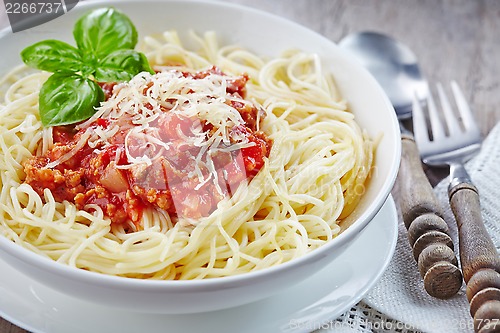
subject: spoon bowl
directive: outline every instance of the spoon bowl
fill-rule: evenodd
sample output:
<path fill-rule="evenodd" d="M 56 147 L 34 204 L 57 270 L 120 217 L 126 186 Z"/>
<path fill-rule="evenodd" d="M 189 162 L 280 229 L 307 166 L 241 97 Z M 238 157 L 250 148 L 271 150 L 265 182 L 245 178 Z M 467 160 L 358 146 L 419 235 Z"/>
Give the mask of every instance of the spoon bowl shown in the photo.
<path fill-rule="evenodd" d="M 407 46 L 392 38 L 386 35 L 374 32 L 362 32 L 347 36 L 339 42 L 339 46 L 351 54 L 374 76 L 384 89 L 394 107 L 399 119 L 407 119 L 411 117 L 414 94 L 420 99 L 426 98 L 428 92 L 427 85 L 420 72 L 416 56 Z"/>

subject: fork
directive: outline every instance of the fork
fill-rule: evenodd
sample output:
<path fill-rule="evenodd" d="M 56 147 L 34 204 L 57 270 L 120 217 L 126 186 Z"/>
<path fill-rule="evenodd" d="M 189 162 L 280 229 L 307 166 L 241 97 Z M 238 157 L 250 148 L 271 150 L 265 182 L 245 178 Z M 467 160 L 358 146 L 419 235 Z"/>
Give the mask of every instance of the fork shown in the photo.
<path fill-rule="evenodd" d="M 470 306 L 470 312 L 474 320 L 474 328 L 476 332 L 500 332 L 500 258 L 493 243 L 484 226 L 482 218 L 478 191 L 464 167 L 464 163 L 480 151 L 482 140 L 480 131 L 472 115 L 470 108 L 457 83 L 453 81 L 451 85 L 457 109 L 460 116 L 457 118 L 441 84 L 436 85 L 442 111 L 441 117 L 431 94 L 427 100 L 427 106 L 429 127 L 422 106 L 415 97 L 413 105 L 414 115 L 413 121 L 415 140 L 418 146 L 422 160 L 426 164 L 432 166 L 439 166 L 448 165 L 450 169 L 450 180 L 448 191 L 451 208 L 455 216 L 459 232 L 459 244 L 460 260 L 464 279 L 466 283 L 466 293 Z"/>

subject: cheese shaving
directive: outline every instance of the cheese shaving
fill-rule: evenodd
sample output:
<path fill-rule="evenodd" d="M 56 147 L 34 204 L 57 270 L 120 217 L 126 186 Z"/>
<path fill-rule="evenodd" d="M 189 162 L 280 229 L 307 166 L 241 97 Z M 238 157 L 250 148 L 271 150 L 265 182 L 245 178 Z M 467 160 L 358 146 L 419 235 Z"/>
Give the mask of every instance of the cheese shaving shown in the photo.
<path fill-rule="evenodd" d="M 75 148 L 61 158 L 50 163 L 47 167 L 54 167 L 68 158 L 87 143 L 91 148 L 102 149 L 111 144 L 113 138 L 120 130 L 125 133 L 125 152 L 128 164 L 115 166 L 121 169 L 129 169 L 139 164 L 152 165 L 154 160 L 171 149 L 171 142 L 160 140 L 158 132 L 158 122 L 165 113 L 173 114 L 192 121 L 189 133 L 185 134 L 179 125 L 176 129 L 177 133 L 188 145 L 200 148 L 198 154 L 192 157 L 195 169 L 189 171 L 189 176 L 196 176 L 202 185 L 212 178 L 218 185 L 218 175 L 210 154 L 217 152 L 229 152 L 256 145 L 243 134 L 232 129 L 246 124 L 241 115 L 230 103 L 237 102 L 245 105 L 251 103 L 236 94 L 227 94 L 228 82 L 232 77 L 222 74 L 207 72 L 206 76 L 200 78 L 172 69 L 154 74 L 142 72 L 128 82 L 115 85 L 113 96 L 99 107 L 93 117 L 76 127 L 77 130 L 87 129 Z M 134 139 L 143 142 L 147 152 L 141 156 L 134 155 L 130 149 L 130 142 Z M 95 126 L 97 119 L 105 119 L 110 122 L 107 126 Z M 212 124 L 212 131 L 203 130 L 203 124 Z M 162 149 L 155 151 L 148 151 L 148 144 Z M 217 185 L 218 192 L 223 193 L 222 189 Z M 204 174 L 203 170 L 209 170 L 209 175 Z"/>

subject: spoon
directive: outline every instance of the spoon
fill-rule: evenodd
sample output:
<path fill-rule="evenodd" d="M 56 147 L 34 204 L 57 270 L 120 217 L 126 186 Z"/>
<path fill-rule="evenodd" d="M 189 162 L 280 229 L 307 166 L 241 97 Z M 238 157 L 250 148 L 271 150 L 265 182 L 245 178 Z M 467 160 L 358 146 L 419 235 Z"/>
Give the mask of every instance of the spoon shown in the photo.
<path fill-rule="evenodd" d="M 411 118 L 413 101 L 416 95 L 423 102 L 429 93 L 426 81 L 422 77 L 415 55 L 408 47 L 388 36 L 373 32 L 362 32 L 347 36 L 339 42 L 339 46 L 355 59 L 373 75 L 385 92 L 393 105 L 399 121 L 402 135 L 402 156 L 398 179 L 400 202 L 404 223 L 408 231 L 408 238 L 413 250 L 413 255 L 418 264 L 418 268 L 424 282 L 424 287 L 428 294 L 436 298 L 445 299 L 454 296 L 462 285 L 462 275 L 458 267 L 458 263 L 453 250 L 453 242 L 449 235 L 448 226 L 442 218 L 442 209 L 423 170 L 418 150 L 412 134 L 405 126 L 405 121 Z"/>

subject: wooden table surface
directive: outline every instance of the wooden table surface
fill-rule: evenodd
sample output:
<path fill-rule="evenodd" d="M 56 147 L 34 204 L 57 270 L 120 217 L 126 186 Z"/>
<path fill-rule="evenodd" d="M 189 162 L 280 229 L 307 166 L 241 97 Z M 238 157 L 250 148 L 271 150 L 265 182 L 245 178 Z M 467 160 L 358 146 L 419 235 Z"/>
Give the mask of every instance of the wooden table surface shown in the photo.
<path fill-rule="evenodd" d="M 500 34 L 500 1 L 494 0 L 268 0 L 220 0 L 254 7 L 290 19 L 322 34 L 333 41 L 337 41 L 347 34 L 353 32 L 370 30 L 389 34 L 407 44 L 418 57 L 423 74 L 429 81 L 446 83 L 455 79 L 462 88 L 480 124 L 482 132 L 486 135 L 500 119 Z M 0 318 L 0 333 L 22 333 L 26 331 Z M 0 23 L 5 24 L 5 14 L 0 12 Z M 0 4 L 0 11 L 5 11 L 3 4 Z"/>

